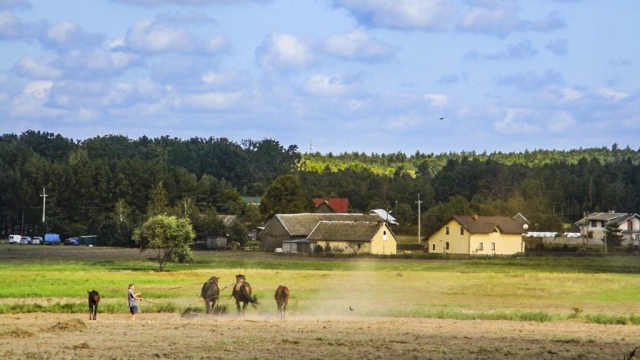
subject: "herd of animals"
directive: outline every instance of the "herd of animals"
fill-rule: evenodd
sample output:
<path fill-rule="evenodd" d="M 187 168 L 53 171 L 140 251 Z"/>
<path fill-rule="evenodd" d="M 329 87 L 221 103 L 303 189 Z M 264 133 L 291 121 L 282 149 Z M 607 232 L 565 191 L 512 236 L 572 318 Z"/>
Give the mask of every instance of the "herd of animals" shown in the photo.
<path fill-rule="evenodd" d="M 243 274 L 237 274 L 236 281 L 233 286 L 232 295 L 235 299 L 237 310 L 239 315 L 244 313 L 249 303 L 255 307 L 258 303 L 257 297 L 252 295 L 251 287 Z M 207 314 L 214 314 L 220 295 L 220 289 L 218 285 L 219 277 L 213 276 L 203 284 L 200 295 L 204 300 Z M 280 285 L 276 290 L 274 297 L 277 305 L 278 313 L 279 317 L 284 318 L 289 298 L 289 290 L 286 286 Z M 88 291 L 89 316 L 89 320 L 97 320 L 97 309 L 101 298 L 97 290 Z"/>

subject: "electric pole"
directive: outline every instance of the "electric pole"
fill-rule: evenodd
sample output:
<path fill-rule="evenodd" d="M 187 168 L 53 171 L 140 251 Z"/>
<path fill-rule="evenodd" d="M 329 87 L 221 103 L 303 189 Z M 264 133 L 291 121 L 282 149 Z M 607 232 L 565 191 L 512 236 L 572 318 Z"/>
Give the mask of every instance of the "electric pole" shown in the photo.
<path fill-rule="evenodd" d="M 39 196 L 43 197 L 43 207 L 42 220 L 43 224 L 45 221 L 45 217 L 46 201 L 46 197 L 49 195 L 46 195 L 45 189 L 43 186 L 43 193 Z"/>
<path fill-rule="evenodd" d="M 420 194 L 418 194 L 418 201 L 415 202 L 418 204 L 418 244 L 421 244 L 421 205 L 422 201 L 420 199 Z"/>

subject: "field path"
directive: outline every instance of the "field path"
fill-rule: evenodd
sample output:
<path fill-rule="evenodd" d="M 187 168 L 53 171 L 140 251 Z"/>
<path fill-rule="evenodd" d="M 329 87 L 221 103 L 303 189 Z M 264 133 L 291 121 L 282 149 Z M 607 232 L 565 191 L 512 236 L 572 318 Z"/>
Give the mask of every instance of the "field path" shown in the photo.
<path fill-rule="evenodd" d="M 475 321 L 393 318 L 370 318 L 354 316 L 331 317 L 289 316 L 286 320 L 249 314 L 243 318 L 232 315 L 209 317 L 204 315 L 182 316 L 178 314 L 139 314 L 137 322 L 132 322 L 127 314 L 98 314 L 98 321 L 88 321 L 88 315 L 35 313 L 0 315 L 0 359 L 160 359 L 164 358 L 195 359 L 397 359 L 622 359 L 625 354 L 640 344 L 640 326 L 586 324 L 578 321 L 540 323 L 503 321 Z"/>

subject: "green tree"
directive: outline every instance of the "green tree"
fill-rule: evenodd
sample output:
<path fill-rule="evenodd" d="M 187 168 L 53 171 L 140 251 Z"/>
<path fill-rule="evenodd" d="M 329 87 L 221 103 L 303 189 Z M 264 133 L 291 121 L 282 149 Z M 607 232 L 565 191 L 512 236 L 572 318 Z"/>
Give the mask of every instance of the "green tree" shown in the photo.
<path fill-rule="evenodd" d="M 149 192 L 149 199 L 147 209 L 147 216 L 150 218 L 162 214 L 166 214 L 169 209 L 168 205 L 167 194 L 163 186 L 163 182 L 162 181 L 157 184 L 153 186 Z"/>
<path fill-rule="evenodd" d="M 133 238 L 135 242 L 139 245 L 142 251 L 150 249 L 156 252 L 156 258 L 159 264 L 159 271 L 163 271 L 166 264 L 170 262 L 184 263 L 192 260 L 193 256 L 190 248 L 193 243 L 195 235 L 190 221 L 186 218 L 178 218 L 174 216 L 158 215 L 149 219 L 139 228 L 134 231 Z"/>
<path fill-rule="evenodd" d="M 287 214 L 302 213 L 312 211 L 314 207 L 312 199 L 305 194 L 296 176 L 292 175 L 284 175 L 277 178 L 269 187 L 261 200 L 260 209 L 261 213 L 267 220 L 276 214 Z"/>
<path fill-rule="evenodd" d="M 243 225 L 236 221 L 234 221 L 227 229 L 227 237 L 228 243 L 233 242 L 238 242 L 242 246 L 244 246 L 248 239 L 248 234 L 247 230 Z"/>
<path fill-rule="evenodd" d="M 622 231 L 616 223 L 612 221 L 607 224 L 605 228 L 605 239 L 607 248 L 614 248 L 621 247 L 623 238 L 622 235 Z"/>

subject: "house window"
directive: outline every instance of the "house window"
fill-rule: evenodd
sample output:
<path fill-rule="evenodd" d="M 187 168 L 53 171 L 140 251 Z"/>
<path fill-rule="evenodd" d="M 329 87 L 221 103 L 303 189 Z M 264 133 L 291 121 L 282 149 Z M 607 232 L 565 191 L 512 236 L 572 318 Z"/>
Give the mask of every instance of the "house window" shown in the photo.
<path fill-rule="evenodd" d="M 446 242 L 445 245 L 445 250 L 449 250 L 449 242 Z"/>
<path fill-rule="evenodd" d="M 449 227 L 446 227 L 446 235 L 449 235 Z"/>
<path fill-rule="evenodd" d="M 598 227 L 598 223 L 597 221 L 593 221 L 592 219 L 591 223 L 591 227 L 595 227 L 594 228 Z"/>
<path fill-rule="evenodd" d="M 460 235 L 464 235 L 464 229 L 462 226 L 460 229 Z"/>
<path fill-rule="evenodd" d="M 495 251 L 495 243 L 491 243 L 491 251 Z"/>
<path fill-rule="evenodd" d="M 432 244 L 432 250 L 435 251 L 436 249 L 436 245 L 434 244 Z"/>
<path fill-rule="evenodd" d="M 481 241 L 478 246 L 478 250 L 481 251 L 483 251 L 483 244 Z"/>

